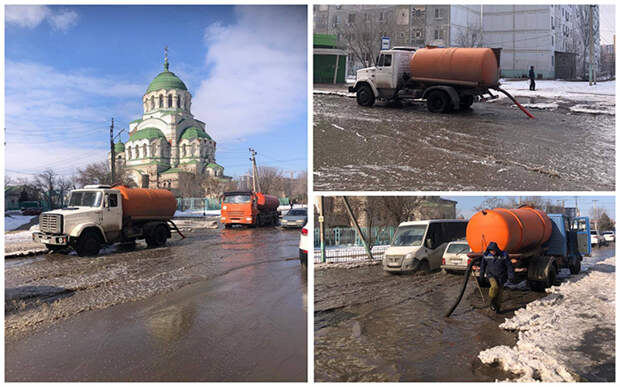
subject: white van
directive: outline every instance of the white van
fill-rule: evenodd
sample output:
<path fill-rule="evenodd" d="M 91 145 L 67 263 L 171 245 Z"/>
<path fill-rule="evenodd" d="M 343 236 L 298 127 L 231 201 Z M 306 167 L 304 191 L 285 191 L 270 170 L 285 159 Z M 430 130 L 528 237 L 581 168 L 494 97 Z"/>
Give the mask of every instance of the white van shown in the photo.
<path fill-rule="evenodd" d="M 401 272 L 419 270 L 427 272 L 440 268 L 444 251 L 449 242 L 465 238 L 468 220 L 423 220 L 419 221 L 402 222 L 398 227 L 390 246 L 385 252 L 383 260 L 383 270 L 390 272 Z"/>

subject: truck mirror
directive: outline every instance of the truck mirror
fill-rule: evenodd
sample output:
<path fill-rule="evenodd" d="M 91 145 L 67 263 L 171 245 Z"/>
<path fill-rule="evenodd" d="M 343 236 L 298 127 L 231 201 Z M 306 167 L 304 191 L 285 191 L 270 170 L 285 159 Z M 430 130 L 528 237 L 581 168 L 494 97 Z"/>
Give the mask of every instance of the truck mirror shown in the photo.
<path fill-rule="evenodd" d="M 108 208 L 109 206 L 109 195 L 107 194 L 105 194 L 103 204 L 104 208 Z"/>

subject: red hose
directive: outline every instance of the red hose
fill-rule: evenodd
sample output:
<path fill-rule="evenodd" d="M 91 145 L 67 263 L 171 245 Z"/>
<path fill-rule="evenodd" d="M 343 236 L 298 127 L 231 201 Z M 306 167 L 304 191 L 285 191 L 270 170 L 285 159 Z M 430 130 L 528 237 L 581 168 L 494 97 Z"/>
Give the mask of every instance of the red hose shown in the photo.
<path fill-rule="evenodd" d="M 506 91 L 498 87 L 496 90 L 503 93 L 504 94 L 526 114 L 530 119 L 534 119 L 535 117 L 524 108 L 515 98 Z"/>

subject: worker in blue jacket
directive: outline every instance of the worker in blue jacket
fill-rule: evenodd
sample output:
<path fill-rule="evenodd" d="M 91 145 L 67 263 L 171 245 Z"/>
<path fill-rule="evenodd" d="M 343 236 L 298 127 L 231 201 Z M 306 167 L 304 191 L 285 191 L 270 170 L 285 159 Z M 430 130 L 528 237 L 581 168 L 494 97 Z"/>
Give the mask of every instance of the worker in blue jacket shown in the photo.
<path fill-rule="evenodd" d="M 490 307 L 493 312 L 500 313 L 503 294 L 503 288 L 506 280 L 514 281 L 514 270 L 507 253 L 501 250 L 495 242 L 490 242 L 486 250 L 483 255 L 482 261 L 480 267 L 480 278 L 488 277 L 491 286 L 489 290 Z"/>

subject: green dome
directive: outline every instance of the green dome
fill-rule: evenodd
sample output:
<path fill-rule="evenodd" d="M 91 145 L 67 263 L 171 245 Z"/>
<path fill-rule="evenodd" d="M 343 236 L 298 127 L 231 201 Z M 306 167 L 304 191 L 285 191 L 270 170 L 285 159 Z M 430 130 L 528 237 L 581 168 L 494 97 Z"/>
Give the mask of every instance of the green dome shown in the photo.
<path fill-rule="evenodd" d="M 115 144 L 114 149 L 116 153 L 121 153 L 125 151 L 125 147 L 123 143 L 120 140 L 119 142 Z"/>
<path fill-rule="evenodd" d="M 196 138 L 206 138 L 210 140 L 211 140 L 210 136 L 203 130 L 193 126 L 185 129 L 182 134 L 180 139 L 183 140 L 183 139 L 192 140 Z"/>
<path fill-rule="evenodd" d="M 164 134 L 158 129 L 149 127 L 151 128 L 145 128 L 137 131 L 130 135 L 129 141 L 135 141 L 139 140 L 144 139 L 165 138 Z"/>
<path fill-rule="evenodd" d="M 181 79 L 180 79 L 173 73 L 169 71 L 164 71 L 157 75 L 150 84 L 146 92 L 147 93 L 158 90 L 165 89 L 176 89 L 187 90 L 186 86 Z"/>

